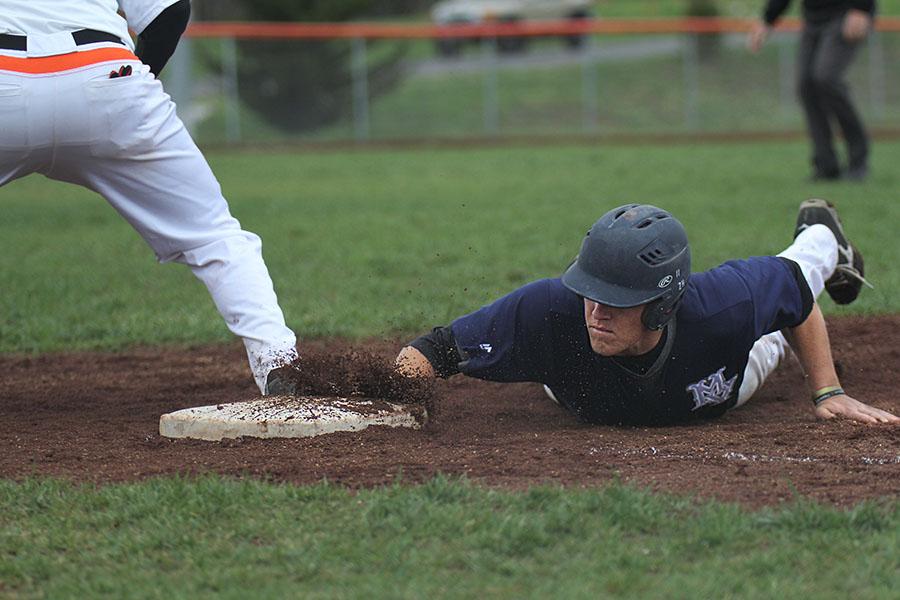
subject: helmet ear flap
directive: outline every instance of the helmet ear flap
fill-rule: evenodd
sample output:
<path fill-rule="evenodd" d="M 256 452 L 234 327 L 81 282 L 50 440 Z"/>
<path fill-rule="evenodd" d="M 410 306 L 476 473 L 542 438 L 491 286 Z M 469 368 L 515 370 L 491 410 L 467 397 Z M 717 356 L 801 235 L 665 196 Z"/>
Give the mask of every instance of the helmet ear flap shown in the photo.
<path fill-rule="evenodd" d="M 680 292 L 674 294 L 667 294 L 662 297 L 648 303 L 645 307 L 641 315 L 641 319 L 643 324 L 647 329 L 655 331 L 663 328 L 674 316 L 683 296 Z"/>

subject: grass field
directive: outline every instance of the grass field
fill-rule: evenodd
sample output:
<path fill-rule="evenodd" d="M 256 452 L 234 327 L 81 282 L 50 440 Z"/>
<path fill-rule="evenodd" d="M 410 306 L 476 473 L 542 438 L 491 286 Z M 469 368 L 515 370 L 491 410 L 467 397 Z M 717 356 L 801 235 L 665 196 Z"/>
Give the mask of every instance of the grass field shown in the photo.
<path fill-rule="evenodd" d="M 616 484 L 600 491 L 566 491 L 556 488 L 535 488 L 521 494 L 488 490 L 462 482 L 439 479 L 418 488 L 395 486 L 353 494 L 331 485 L 308 487 L 203 479 L 198 481 L 168 480 L 93 489 L 51 482 L 0 483 L 0 594 L 55 597 L 178 598 L 214 597 L 302 598 L 688 598 L 892 598 L 898 582 L 896 566 L 900 509 L 868 504 L 841 512 L 800 502 L 787 509 L 746 513 L 735 507 L 653 495 Z"/>
<path fill-rule="evenodd" d="M 422 487 L 397 486 L 353 495 L 336 486 L 301 487 L 213 479 L 165 480 L 91 488 L 46 481 L 0 482 L 0 597 L 194 597 L 199 596 L 422 597 L 746 597 L 889 598 L 900 585 L 897 566 L 900 507 L 895 498 L 840 511 L 802 502 L 760 512 L 653 495 L 616 485 L 600 490 L 536 489 L 520 493 L 485 490 L 463 482 L 439 480 Z M 577 251 L 583 233 L 598 215 L 623 202 L 653 202 L 670 209 L 687 225 L 698 270 L 732 257 L 776 252 L 789 243 L 797 204 L 808 196 L 825 196 L 839 203 L 850 235 L 866 255 L 869 278 L 877 286 L 847 310 L 823 301 L 826 313 L 894 313 L 900 310 L 900 242 L 896 236 L 899 142 L 877 143 L 872 180 L 865 184 L 810 185 L 804 182 L 806 146 L 799 142 L 734 145 L 604 146 L 300 153 L 219 153 L 209 155 L 237 218 L 264 239 L 264 251 L 290 325 L 305 337 L 411 335 L 457 316 L 530 279 L 558 274 Z M 0 352 L 39 352 L 91 348 L 115 349 L 137 344 L 193 344 L 231 340 L 203 288 L 183 266 L 155 266 L 150 250 L 103 201 L 90 193 L 34 177 L 11 184 L 0 192 Z"/>
<path fill-rule="evenodd" d="M 467 312 L 529 280 L 559 274 L 577 251 L 584 231 L 605 210 L 626 202 L 656 202 L 678 214 L 691 234 L 696 268 L 703 269 L 733 257 L 777 252 L 789 243 L 797 204 L 807 196 L 824 195 L 839 203 L 854 241 L 863 249 L 875 288 L 844 312 L 895 312 L 900 309 L 900 271 L 894 259 L 900 250 L 893 226 L 900 218 L 895 195 L 900 143 L 881 143 L 876 148 L 873 180 L 865 185 L 806 185 L 805 145 L 799 142 L 741 145 L 512 148 L 394 152 L 215 154 L 210 157 L 235 214 L 249 230 L 259 233 L 289 324 L 304 336 L 389 336 L 413 334 Z M 102 199 L 86 191 L 34 177 L 15 182 L 3 190 L 0 232 L 6 250 L 0 256 L 0 351 L 43 352 L 53 350 L 120 347 L 135 343 L 189 343 L 230 339 L 205 291 L 187 269 L 176 266 L 156 267 L 151 251 Z"/>

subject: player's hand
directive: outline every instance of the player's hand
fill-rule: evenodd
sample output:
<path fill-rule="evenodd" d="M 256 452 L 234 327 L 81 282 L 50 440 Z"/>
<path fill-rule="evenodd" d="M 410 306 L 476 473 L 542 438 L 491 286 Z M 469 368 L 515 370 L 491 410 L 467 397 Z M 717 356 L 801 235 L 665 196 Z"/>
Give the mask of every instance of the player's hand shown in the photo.
<path fill-rule="evenodd" d="M 856 42 L 861 40 L 867 35 L 872 23 L 871 15 L 867 12 L 856 9 L 851 9 L 846 14 L 843 23 L 842 29 L 843 37 L 850 42 Z"/>
<path fill-rule="evenodd" d="M 755 53 L 759 51 L 766 41 L 771 31 L 771 27 L 763 21 L 757 21 L 753 26 L 748 35 L 747 40 L 747 45 L 750 51 Z"/>
<path fill-rule="evenodd" d="M 395 362 L 395 366 L 398 373 L 406 377 L 417 378 L 432 378 L 436 377 L 435 371 L 428 359 L 418 350 L 411 346 L 407 346 L 402 349 Z"/>
<path fill-rule="evenodd" d="M 840 395 L 826 399 L 814 410 L 817 418 L 826 419 L 841 417 L 868 424 L 893 423 L 900 423 L 900 418 L 889 412 L 873 407 L 854 399 L 847 395 Z"/>

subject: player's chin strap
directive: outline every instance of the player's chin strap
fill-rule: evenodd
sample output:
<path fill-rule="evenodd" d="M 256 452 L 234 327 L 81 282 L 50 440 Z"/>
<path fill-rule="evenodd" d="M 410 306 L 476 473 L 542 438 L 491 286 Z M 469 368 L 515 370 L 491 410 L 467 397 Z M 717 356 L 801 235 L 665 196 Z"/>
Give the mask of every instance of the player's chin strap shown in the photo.
<path fill-rule="evenodd" d="M 619 368 L 634 377 L 645 379 L 649 379 L 655 377 L 662 369 L 670 355 L 674 342 L 676 331 L 676 321 L 673 319 L 664 326 L 663 334 L 665 338 L 662 349 L 651 367 L 644 373 L 639 372 L 629 368 L 617 361 L 613 358 L 613 363 Z"/>

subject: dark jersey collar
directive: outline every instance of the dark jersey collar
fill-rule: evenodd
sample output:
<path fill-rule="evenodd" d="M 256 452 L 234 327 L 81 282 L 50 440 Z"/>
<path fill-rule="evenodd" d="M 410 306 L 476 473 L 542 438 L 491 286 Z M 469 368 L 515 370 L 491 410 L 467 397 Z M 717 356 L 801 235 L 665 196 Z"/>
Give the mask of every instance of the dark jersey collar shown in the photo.
<path fill-rule="evenodd" d="M 626 356 L 611 357 L 611 361 L 620 369 L 632 376 L 647 379 L 654 377 L 660 372 L 670 354 L 674 343 L 676 327 L 676 320 L 672 319 L 665 327 L 662 338 L 655 348 L 648 353 L 638 356 Z"/>

